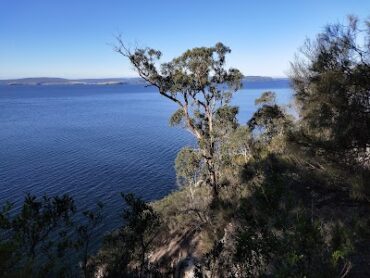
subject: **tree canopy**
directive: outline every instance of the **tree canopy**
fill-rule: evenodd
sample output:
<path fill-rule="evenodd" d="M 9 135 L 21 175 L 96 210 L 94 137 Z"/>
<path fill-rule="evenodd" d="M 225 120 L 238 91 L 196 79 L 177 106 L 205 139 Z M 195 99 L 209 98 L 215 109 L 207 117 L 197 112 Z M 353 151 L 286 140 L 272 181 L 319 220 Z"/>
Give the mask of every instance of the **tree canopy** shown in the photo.
<path fill-rule="evenodd" d="M 370 22 L 361 24 L 356 17 L 350 16 L 348 20 L 348 25 L 334 24 L 327 26 L 325 31 L 317 35 L 316 39 L 307 41 L 296 61 L 292 65 L 291 77 L 295 91 L 295 95 L 299 108 L 303 135 L 309 139 L 311 146 L 319 152 L 324 151 L 328 155 L 347 164 L 353 164 L 354 160 L 360 165 L 369 167 L 370 153 Z"/>
<path fill-rule="evenodd" d="M 188 50 L 178 57 L 168 62 L 160 64 L 161 52 L 151 48 L 137 48 L 132 51 L 128 49 L 122 40 L 118 37 L 118 45 L 115 50 L 128 59 L 134 67 L 138 74 L 149 84 L 156 87 L 160 94 L 178 105 L 179 109 L 172 116 L 170 121 L 171 125 L 182 124 L 196 137 L 207 173 L 206 183 L 213 188 L 214 196 L 218 195 L 218 174 L 215 158 L 215 153 L 222 140 L 221 128 L 217 128 L 218 123 L 225 125 L 225 121 L 234 121 L 236 109 L 229 105 L 234 92 L 241 88 L 242 73 L 234 68 L 226 69 L 226 55 L 232 51 L 221 42 L 212 47 L 199 47 Z"/>

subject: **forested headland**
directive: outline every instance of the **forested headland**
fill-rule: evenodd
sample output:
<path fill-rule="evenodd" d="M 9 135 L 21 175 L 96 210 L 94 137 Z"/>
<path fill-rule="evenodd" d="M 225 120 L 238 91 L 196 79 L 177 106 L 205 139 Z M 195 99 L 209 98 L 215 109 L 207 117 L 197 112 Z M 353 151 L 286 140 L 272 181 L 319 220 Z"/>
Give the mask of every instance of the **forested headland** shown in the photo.
<path fill-rule="evenodd" d="M 178 110 L 169 116 L 170 125 L 183 127 L 193 135 L 197 144 L 194 148 L 186 147 L 178 153 L 175 163 L 179 189 L 161 200 L 149 204 L 129 193 L 123 193 L 122 226 L 107 235 L 101 235 L 101 246 L 96 253 L 92 247 L 96 228 L 104 219 L 104 204 L 98 203 L 95 210 L 79 211 L 70 195 L 39 198 L 31 195 L 26 196 L 22 208 L 14 212 L 11 203 L 4 204 L 0 216 L 0 277 L 92 277 L 186 277 L 261 277 L 370 277 L 370 23 L 350 16 L 347 25 L 336 24 L 328 25 L 324 31 L 306 42 L 291 65 L 290 79 L 294 94 L 294 107 L 278 105 L 274 91 L 263 92 L 255 102 L 258 108 L 247 123 L 237 121 L 238 107 L 231 103 L 232 97 L 241 89 L 243 75 L 238 69 L 226 67 L 227 56 L 232 50 L 221 42 L 209 47 L 192 48 L 169 62 L 161 63 L 162 52 L 151 48 L 128 48 L 123 40 L 118 36 L 115 51 L 127 59 L 148 86 L 154 86 L 160 95 L 177 105 Z M 71 265 L 71 257 L 77 258 L 79 265 Z M 82 214 L 84 220 L 76 222 L 75 217 Z"/>

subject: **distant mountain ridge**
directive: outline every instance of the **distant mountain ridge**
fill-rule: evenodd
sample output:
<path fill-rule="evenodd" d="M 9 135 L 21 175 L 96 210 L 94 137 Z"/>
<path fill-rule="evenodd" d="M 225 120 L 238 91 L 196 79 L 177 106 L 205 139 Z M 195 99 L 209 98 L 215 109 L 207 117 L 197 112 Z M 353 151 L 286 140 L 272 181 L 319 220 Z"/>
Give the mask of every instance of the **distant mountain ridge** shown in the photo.
<path fill-rule="evenodd" d="M 0 85 L 139 85 L 143 85 L 146 83 L 140 78 L 104 78 L 92 79 L 94 78 L 86 79 L 67 79 L 63 78 L 43 77 L 37 77 L 33 78 L 26 78 L 14 79 L 0 80 Z M 285 86 L 289 85 L 289 80 L 286 78 L 277 78 L 262 76 L 245 76 L 242 83 L 250 85 L 259 87 L 259 84 L 264 86 L 269 83 L 274 84 Z"/>
<path fill-rule="evenodd" d="M 83 85 L 103 85 L 124 84 L 143 84 L 144 82 L 139 78 L 115 78 L 83 79 L 67 79 L 63 78 L 43 77 L 37 77 L 33 78 L 26 78 L 14 79 L 0 80 L 0 85 L 74 85 L 78 84 Z"/>

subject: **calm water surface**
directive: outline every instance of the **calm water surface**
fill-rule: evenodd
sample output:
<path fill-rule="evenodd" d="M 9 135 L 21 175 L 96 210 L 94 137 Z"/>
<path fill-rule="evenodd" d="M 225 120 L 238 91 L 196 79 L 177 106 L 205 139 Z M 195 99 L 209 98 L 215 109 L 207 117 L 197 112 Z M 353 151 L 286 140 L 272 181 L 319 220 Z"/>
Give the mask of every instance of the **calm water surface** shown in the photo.
<path fill-rule="evenodd" d="M 27 192 L 39 195 L 53 195 L 67 193 L 74 197 L 79 208 L 92 208 L 98 200 L 104 203 L 106 217 L 103 229 L 109 230 L 117 226 L 120 221 L 118 217 L 122 204 L 119 192 L 133 192 L 147 200 L 159 199 L 177 188 L 174 167 L 174 160 L 178 151 L 184 146 L 194 144 L 190 133 L 178 128 L 170 128 L 167 120 L 176 107 L 158 94 L 153 89 L 140 86 L 123 85 L 110 86 L 0 86 L 0 204 L 8 199 L 19 204 Z M 288 103 L 291 97 L 290 88 L 269 88 L 262 85 L 255 89 L 246 89 L 237 93 L 233 102 L 240 106 L 240 122 L 245 123 L 255 109 L 254 100 L 262 91 L 273 90 L 277 93 L 279 102 Z"/>

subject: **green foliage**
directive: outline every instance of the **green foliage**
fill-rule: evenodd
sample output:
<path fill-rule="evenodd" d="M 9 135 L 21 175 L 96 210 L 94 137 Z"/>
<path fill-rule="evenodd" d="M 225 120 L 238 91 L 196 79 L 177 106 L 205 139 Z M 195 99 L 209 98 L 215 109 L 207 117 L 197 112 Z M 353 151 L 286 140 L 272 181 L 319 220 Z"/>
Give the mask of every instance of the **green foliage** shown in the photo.
<path fill-rule="evenodd" d="M 155 271 L 148 261 L 148 255 L 160 226 L 160 218 L 150 205 L 147 204 L 139 198 L 137 198 L 132 194 L 122 194 L 122 197 L 128 208 L 123 210 L 122 217 L 124 224 L 122 227 L 115 231 L 105 239 L 104 245 L 100 253 L 96 259 L 97 266 L 104 267 L 104 277 L 146 277 L 147 274 Z"/>
<path fill-rule="evenodd" d="M 170 126 L 174 126 L 178 125 L 183 121 L 185 114 L 184 115 L 184 110 L 180 108 L 180 109 L 177 110 L 171 117 L 169 122 L 170 124 Z"/>
<path fill-rule="evenodd" d="M 358 19 L 354 17 L 349 17 L 349 24 L 345 26 L 339 24 L 329 25 L 324 32 L 319 34 L 315 40 L 307 41 L 303 54 L 292 66 L 292 72 L 291 76 L 295 91 L 295 97 L 298 104 L 301 120 L 301 132 L 306 139 L 306 143 L 317 153 L 325 152 L 325 156 L 350 166 L 355 163 L 368 167 L 369 163 L 370 129 L 370 64 L 370 49 L 369 38 L 370 28 L 368 22 L 363 28 L 359 26 Z"/>
<path fill-rule="evenodd" d="M 102 223 L 103 219 L 103 204 L 98 202 L 96 211 L 88 210 L 84 211 L 82 215 L 86 218 L 84 222 L 78 223 L 76 229 L 77 235 L 77 239 L 75 243 L 75 247 L 78 251 L 82 249 L 82 261 L 81 266 L 83 273 L 84 278 L 93 276 L 94 269 L 89 263 L 90 256 L 91 252 L 90 247 L 91 249 L 91 241 L 93 237 L 93 233 L 96 228 Z"/>
<path fill-rule="evenodd" d="M 232 128 L 236 125 L 237 108 L 229 106 L 233 93 L 241 88 L 242 73 L 238 70 L 233 68 L 226 69 L 226 55 L 232 51 L 220 42 L 212 47 L 199 47 L 188 50 L 178 57 L 166 63 L 159 64 L 160 52 L 149 48 L 129 50 L 119 37 L 116 51 L 128 59 L 142 78 L 151 85 L 155 86 L 160 94 L 178 105 L 179 109 L 173 115 L 170 120 L 170 125 L 176 125 L 183 122 L 188 130 L 194 135 L 197 140 L 207 177 L 204 181 L 213 188 L 214 197 L 217 198 L 219 184 L 218 180 L 219 176 L 216 153 L 223 143 L 223 138 L 227 129 Z"/>
<path fill-rule="evenodd" d="M 255 101 L 255 105 L 262 105 L 264 104 L 272 106 L 272 105 L 276 104 L 276 95 L 275 93 L 271 91 L 269 91 L 262 93 L 262 95 L 258 98 Z"/>
<path fill-rule="evenodd" d="M 274 137 L 282 136 L 292 124 L 292 120 L 290 116 L 279 106 L 275 103 L 276 99 L 275 93 L 271 92 L 265 92 L 256 100 L 256 104 L 260 106 L 250 119 L 247 124 L 251 130 L 253 132 L 257 135 L 257 139 L 261 141 L 262 144 L 269 144 Z"/>
<path fill-rule="evenodd" d="M 351 268 L 350 257 L 353 251 L 353 239 L 347 231 L 348 222 L 342 223 L 336 217 L 330 203 L 327 208 L 329 217 L 320 211 L 329 189 L 334 191 L 333 195 L 341 195 L 340 189 L 352 184 L 352 197 L 358 192 L 367 192 L 363 177 L 367 177 L 367 169 L 357 170 L 351 178 L 345 177 L 350 172 L 331 160 L 335 155 L 347 163 L 355 162 L 367 167 L 369 141 L 368 131 L 369 68 L 368 64 L 369 44 L 365 39 L 363 47 L 358 44 L 360 40 L 356 36 L 362 32 L 357 26 L 356 20 L 352 19 L 350 27 L 332 26 L 307 48 L 306 62 L 294 64 L 292 77 L 299 114 L 298 120 L 288 114 L 285 108 L 276 104 L 275 92 L 265 92 L 255 102 L 258 108 L 246 125 L 239 125 L 236 119 L 238 108 L 229 105 L 234 91 L 239 88 L 240 76 L 237 71 L 224 69 L 225 55 L 231 51 L 220 43 L 212 48 L 194 48 L 168 63 L 157 67 L 145 51 L 129 52 L 122 43 L 120 53 L 129 58 L 141 77 L 158 88 L 160 93 L 178 104 L 180 108 L 169 121 L 174 124 L 184 123 L 198 140 L 198 150 L 187 148 L 181 151 L 176 160 L 176 171 L 183 184 L 191 185 L 186 189 L 165 199 L 158 208 L 163 218 L 171 218 L 171 230 L 177 225 L 183 229 L 188 225 L 207 232 L 209 240 L 216 242 L 199 261 L 195 270 L 200 277 L 209 271 L 210 275 L 252 277 L 267 275 L 282 277 L 311 277 L 346 276 Z M 202 179 L 221 192 L 210 204 L 199 209 L 199 199 L 193 197 L 200 191 L 192 186 Z M 226 230 L 230 225 L 236 227 L 228 238 Z M 186 215 L 189 211 L 195 212 L 194 218 Z M 191 226 L 191 221 L 201 224 Z M 226 85 L 230 87 L 226 90 L 221 89 Z"/>
<path fill-rule="evenodd" d="M 220 149 L 219 159 L 220 171 L 224 180 L 226 180 L 231 184 L 238 184 L 240 181 L 239 177 L 240 171 L 244 165 L 250 161 L 253 157 L 255 145 L 252 135 L 249 128 L 245 126 L 239 126 L 234 129 L 228 132 Z"/>
<path fill-rule="evenodd" d="M 185 147 L 178 153 L 175 162 L 175 167 L 178 180 L 180 185 L 193 185 L 200 181 L 201 177 L 202 170 L 201 165 L 201 156 L 198 150 L 193 149 L 188 147 Z"/>
<path fill-rule="evenodd" d="M 236 118 L 239 111 L 239 108 L 235 106 L 225 105 L 219 108 L 218 108 L 215 114 L 215 131 L 216 135 L 222 139 L 221 143 L 224 143 L 224 138 L 222 138 L 234 130 L 235 129 L 237 128 L 238 124 L 237 118 Z"/>
<path fill-rule="evenodd" d="M 159 214 L 162 221 L 169 231 L 176 232 L 176 230 L 183 231 L 187 229 L 196 229 L 203 224 L 208 221 L 209 205 L 211 201 L 210 189 L 208 187 L 196 186 L 192 186 L 190 185 L 172 193 L 160 200 L 153 203 L 153 207 L 158 214 Z"/>
<path fill-rule="evenodd" d="M 157 277 L 169 275 L 166 271 L 180 268 L 183 260 L 189 257 L 196 262 L 195 277 L 347 277 L 353 266 L 360 275 L 362 266 L 357 257 L 367 258 L 370 223 L 368 219 L 369 182 L 370 66 L 370 22 L 362 30 L 356 18 L 351 17 L 348 26 L 331 25 L 313 41 L 308 42 L 301 58 L 291 68 L 299 119 L 289 115 L 284 107 L 277 105 L 274 91 L 265 92 L 254 102 L 258 108 L 246 125 L 240 125 L 237 120 L 238 108 L 230 104 L 233 95 L 241 86 L 242 75 L 237 69 L 226 69 L 226 56 L 232 51 L 220 42 L 212 47 L 193 48 L 167 63 L 159 64 L 161 52 L 150 48 L 136 49 L 131 53 L 119 39 L 118 52 L 128 58 L 143 79 L 157 88 L 160 94 L 178 105 L 178 109 L 170 119 L 170 125 L 183 125 L 197 138 L 198 148 L 183 148 L 177 155 L 175 166 L 179 183 L 187 186 L 150 205 L 131 194 L 121 194 L 125 205 L 122 215 L 122 226 L 107 236 L 97 256 L 90 256 L 93 231 L 101 224 L 103 217 L 101 204 L 96 210 L 82 212 L 84 218 L 77 224 L 72 221 L 76 211 L 72 198 L 67 196 L 39 199 L 28 194 L 19 212 L 14 212 L 11 204 L 6 204 L 0 213 L 0 276 L 5 277 L 63 277 L 72 276 L 64 259 L 75 250 L 81 251 L 81 267 L 83 276 L 118 277 Z M 164 241 L 171 247 L 169 251 L 162 247 Z"/>
<path fill-rule="evenodd" d="M 348 262 L 349 256 L 353 250 L 350 237 L 343 227 L 336 225 L 331 229 L 326 222 L 316 216 L 309 205 L 309 201 L 297 191 L 300 185 L 300 181 L 292 183 L 291 176 L 294 172 L 295 166 L 270 156 L 254 169 L 263 170 L 264 178 L 254 186 L 253 194 L 243 200 L 239 212 L 240 227 L 237 237 L 237 246 L 235 256 L 235 262 L 242 266 L 246 276 L 254 277 L 269 272 L 278 277 L 335 277 L 351 266 Z"/>
<path fill-rule="evenodd" d="M 62 263 L 68 249 L 72 249 L 72 243 L 67 234 L 72 224 L 72 217 L 75 213 L 75 208 L 73 199 L 66 195 L 52 198 L 46 197 L 39 199 L 31 195 L 27 195 L 19 213 L 15 214 L 11 211 L 12 205 L 6 204 L 0 214 L 0 221 L 1 241 L 0 245 L 1 263 L 0 273 L 2 277 L 6 277 L 28 275 L 36 277 L 43 277 L 51 274 L 64 276 L 68 272 L 66 269 L 67 265 Z"/>

